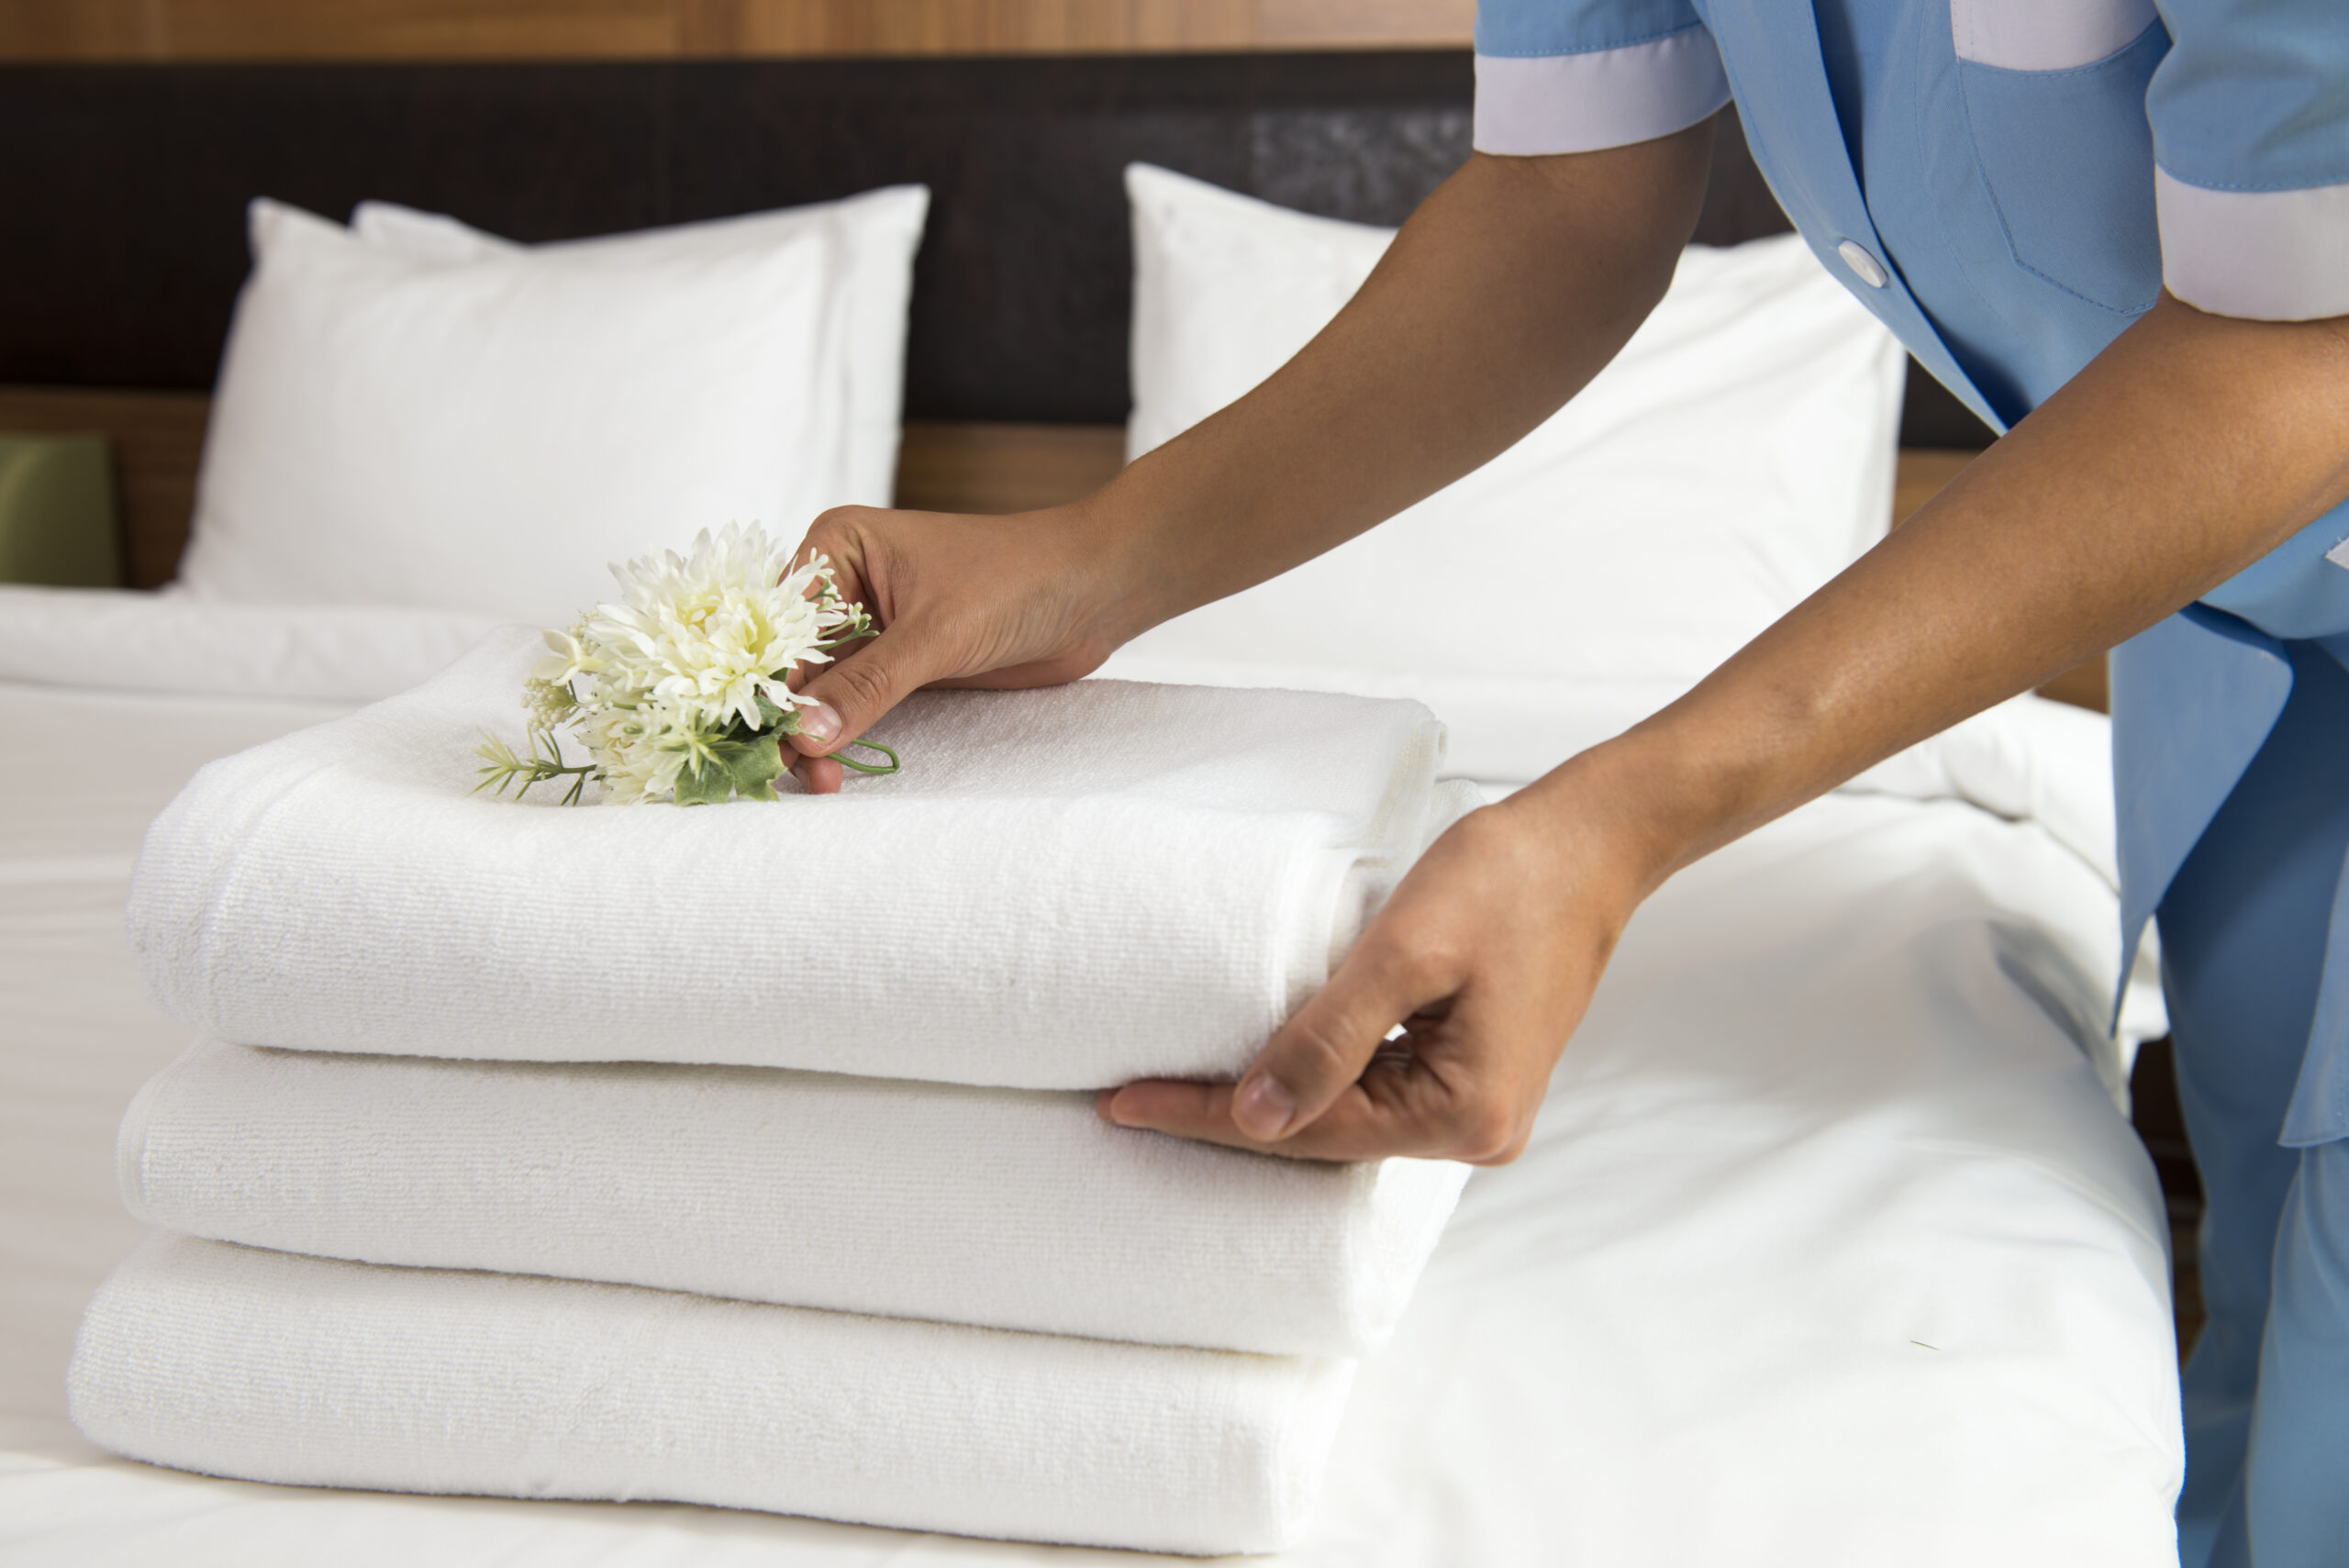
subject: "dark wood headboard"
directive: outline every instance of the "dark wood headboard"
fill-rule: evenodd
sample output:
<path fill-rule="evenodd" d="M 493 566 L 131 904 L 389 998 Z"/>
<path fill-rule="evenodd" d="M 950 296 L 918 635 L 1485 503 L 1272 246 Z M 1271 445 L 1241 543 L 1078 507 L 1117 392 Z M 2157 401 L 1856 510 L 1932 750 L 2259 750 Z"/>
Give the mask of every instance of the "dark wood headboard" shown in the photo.
<path fill-rule="evenodd" d="M 210 386 L 246 257 L 241 209 L 262 193 L 338 217 L 370 195 L 441 211 L 526 241 L 615 231 L 835 197 L 888 183 L 922 181 L 935 195 L 913 300 L 906 410 L 910 419 L 1108 423 L 1124 418 L 1130 264 L 1122 166 L 1144 160 L 1319 215 L 1397 224 L 1468 153 L 1472 70 L 1464 50 L 1284 54 L 599 63 L 10 66 L 0 75 L 0 384 L 191 390 Z M 1728 116 L 1699 239 L 1727 244 L 1787 228 Z M 1935 384 L 1915 376 L 1903 438 L 1906 446 L 1980 447 L 1988 433 Z"/>

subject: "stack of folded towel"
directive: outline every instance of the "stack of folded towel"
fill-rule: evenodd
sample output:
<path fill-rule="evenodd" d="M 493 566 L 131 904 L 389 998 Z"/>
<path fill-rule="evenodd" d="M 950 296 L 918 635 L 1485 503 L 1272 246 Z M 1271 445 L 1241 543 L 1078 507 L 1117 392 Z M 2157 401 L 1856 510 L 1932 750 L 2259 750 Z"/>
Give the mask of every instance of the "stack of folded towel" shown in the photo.
<path fill-rule="evenodd" d="M 1096 682 L 1036 693 L 921 695 L 882 731 L 909 767 L 833 799 L 586 810 L 471 795 L 477 730 L 513 731 L 530 640 L 507 633 L 409 695 L 208 766 L 150 828 L 131 899 L 132 940 L 156 999 L 207 1036 L 139 1093 L 121 1129 L 118 1172 L 131 1210 L 162 1229 L 112 1275 L 86 1313 L 72 1375 L 74 1418 L 91 1439 L 131 1457 L 242 1478 L 427 1492 L 696 1501 L 957 1533 L 1203 1553 L 1276 1549 L 1302 1529 L 1358 1358 L 1390 1332 L 1462 1187 L 1461 1166 L 1404 1160 L 1353 1167 L 1294 1163 L 1103 1125 L 1089 1091 L 1145 1076 L 1230 1077 L 1316 985 L 1422 845 L 1475 798 L 1434 780 L 1442 732 L 1417 704 Z"/>

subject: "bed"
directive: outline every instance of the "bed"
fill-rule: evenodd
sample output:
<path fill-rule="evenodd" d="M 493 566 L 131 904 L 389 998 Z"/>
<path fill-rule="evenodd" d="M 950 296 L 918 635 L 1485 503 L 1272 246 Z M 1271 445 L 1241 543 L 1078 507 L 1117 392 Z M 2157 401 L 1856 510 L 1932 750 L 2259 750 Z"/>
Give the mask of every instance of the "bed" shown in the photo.
<path fill-rule="evenodd" d="M 1944 753 L 1827 798 L 1681 874 L 1636 919 L 1520 1162 L 1476 1175 L 1394 1345 L 1364 1368 L 1303 1563 L 2157 1562 L 2172 1556 L 2168 1507 L 2180 1470 L 2162 1203 L 2114 1095 L 2123 1064 L 2088 1022 L 2110 982 L 2110 872 L 2057 837 L 2066 814 L 2096 818 L 2095 718 L 2036 713 L 1942 742 Z M 7 729 L 53 752 L 137 740 L 146 764 L 110 784 L 27 767 L 8 773 L 0 873 L 0 1004 L 9 1019 L 1 1145 L 0 1540 L 10 1562 L 787 1562 L 805 1564 L 1041 1561 L 1085 1554 L 675 1507 L 540 1504 L 297 1491 L 184 1475 L 108 1458 L 66 1424 L 62 1373 L 82 1302 L 140 1230 L 119 1208 L 111 1167 L 113 1128 L 132 1090 L 185 1043 L 142 999 L 119 924 L 129 864 L 144 823 L 198 762 L 337 711 L 315 701 L 152 696 L 10 681 L 0 685 Z M 1961 776 L 1987 800 L 1986 762 L 2024 747 L 2048 820 L 1998 816 L 1938 781 Z"/>
<path fill-rule="evenodd" d="M 2143 960 L 2121 985 L 2104 720 L 2030 696 L 1966 724 L 1680 873 L 1635 918 L 1520 1162 L 1475 1175 L 1393 1343 L 1364 1365 L 1298 1565 L 2174 1562 L 2170 1510 L 2182 1470 L 2163 1198 L 2122 1109 L 2132 1042 L 2161 1032 L 2157 990 Z M 429 667 L 465 629 L 444 617 L 382 614 L 353 642 L 295 628 L 306 659 L 256 660 L 252 611 L 178 600 L 169 642 L 139 645 L 105 596 L 31 609 L 0 593 L 0 720 L 19 749 L 0 787 L 0 1553 L 13 1562 L 788 1562 L 796 1565 L 1132 1561 L 1130 1555 L 965 1540 L 675 1505 L 524 1502 L 283 1488 L 175 1473 L 108 1457 L 66 1420 L 63 1373 L 82 1304 L 140 1234 L 116 1197 L 113 1130 L 132 1092 L 186 1043 L 143 999 L 120 921 L 132 861 L 146 822 L 202 762 L 347 710 L 394 653 Z M 950 217 L 1029 113 L 1111 132 L 1052 141 L 1102 169 L 1168 144 L 1248 150 L 1217 175 L 1243 189 L 1332 146 L 1387 174 L 1460 131 L 1456 61 L 1395 57 L 1361 68 L 1257 66 L 1205 95 L 1195 65 L 1161 61 L 1104 86 L 1056 64 L 971 95 L 997 106 L 955 178 L 929 142 L 860 152 L 859 181 L 922 176 Z M 1087 396 L 1125 299 L 1080 301 L 1079 347 L 1044 339 L 1033 362 L 1079 366 L 1068 387 L 1033 374 L 974 406 L 1006 340 L 944 338 L 918 272 L 900 500 L 993 511 L 1077 495 L 1118 464 L 1123 435 Z M 162 582 L 180 560 L 203 398 L 180 393 L 12 392 L 0 405 L 19 424 L 98 424 L 122 436 L 134 582 Z M 1554 757 L 1619 730 L 1646 698 L 1584 684 L 1548 711 L 1538 751 Z M 17 113 L 145 101 L 114 75 L 50 72 Z M 182 90 L 277 106 L 307 94 L 299 72 L 188 77 Z M 1330 176 L 1335 217 L 1393 219 L 1399 186 Z M 1904 512 L 1962 459 L 1911 452 L 1880 487 Z M 932 222 L 950 259 L 1023 241 Z M 1224 129 L 1230 146 L 1168 131 L 1170 105 Z M 1470 771 L 1496 794 L 1530 775 L 1486 752 Z M 418 83 L 374 73 L 358 85 L 378 110 Z M 1750 238 L 1735 201 L 1714 202 L 1715 239 Z M 874 91 L 863 67 L 807 93 Z M 714 99 L 739 113 L 755 95 L 731 77 Z M 96 348 L 81 380 L 173 380 L 107 373 Z M 476 76 L 431 87 L 458 100 L 492 84 Z M 1905 443 L 1935 440 L 1912 398 Z M 2118 1038 L 2105 1029 L 2115 990 L 2128 992 Z"/>

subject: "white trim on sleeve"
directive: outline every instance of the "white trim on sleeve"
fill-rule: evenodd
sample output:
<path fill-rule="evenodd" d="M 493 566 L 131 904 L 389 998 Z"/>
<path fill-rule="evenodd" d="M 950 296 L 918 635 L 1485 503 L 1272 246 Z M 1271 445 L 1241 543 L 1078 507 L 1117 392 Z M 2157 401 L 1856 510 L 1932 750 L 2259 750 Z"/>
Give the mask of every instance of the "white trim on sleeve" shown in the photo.
<path fill-rule="evenodd" d="M 1646 42 L 1603 50 L 1531 57 L 1477 55 L 1473 146 L 1486 153 L 1531 156 L 1598 150 L 1657 139 L 1704 120 L 1730 101 L 1731 92 L 1714 39 L 1703 26 L 1692 26 Z"/>
<path fill-rule="evenodd" d="M 2008 70 L 2035 72 L 2077 69 L 2107 57 L 2135 40 L 2158 17 L 2154 0 L 1949 0 L 1954 48 L 1959 60 Z"/>
<path fill-rule="evenodd" d="M 2186 183 L 2156 166 L 2154 183 L 2165 284 L 2178 299 L 2210 313 L 2251 319 L 2305 320 L 2349 315 L 2349 183 L 2282 191 L 2220 191 Z"/>

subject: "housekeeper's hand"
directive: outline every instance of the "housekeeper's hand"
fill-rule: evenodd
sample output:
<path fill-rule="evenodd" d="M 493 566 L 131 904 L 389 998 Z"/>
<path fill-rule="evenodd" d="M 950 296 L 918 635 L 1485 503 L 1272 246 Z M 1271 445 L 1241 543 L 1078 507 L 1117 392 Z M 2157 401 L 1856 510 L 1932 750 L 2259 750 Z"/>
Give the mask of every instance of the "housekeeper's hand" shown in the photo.
<path fill-rule="evenodd" d="M 794 772 L 811 794 L 840 790 L 843 767 L 829 754 L 862 733 L 908 694 L 923 685 L 1007 690 L 1063 684 L 1091 673 L 1134 628 L 1115 612 L 1134 603 L 1128 557 L 1082 505 L 1004 517 L 979 517 L 846 506 L 823 514 L 807 535 L 801 553 L 821 551 L 835 564 L 840 593 L 867 607 L 884 628 L 878 638 L 848 646 L 797 687 L 813 705 L 801 708 Z"/>
<path fill-rule="evenodd" d="M 1581 1018 L 1626 920 L 1670 863 L 1664 840 L 1622 811 L 1639 794 L 1609 786 L 1615 754 L 1602 748 L 1557 771 L 1537 785 L 1463 818 L 1431 847 L 1357 941 L 1331 978 L 1275 1036 L 1237 1085 L 1170 1081 L 1140 1082 L 1099 1095 L 1097 1109 L 1109 1121 L 1228 1145 L 1312 1159 L 1354 1161 L 1402 1154 L 1500 1164 L 1521 1152 L 1557 1059 Z"/>

